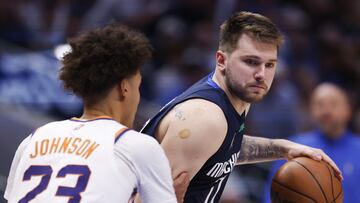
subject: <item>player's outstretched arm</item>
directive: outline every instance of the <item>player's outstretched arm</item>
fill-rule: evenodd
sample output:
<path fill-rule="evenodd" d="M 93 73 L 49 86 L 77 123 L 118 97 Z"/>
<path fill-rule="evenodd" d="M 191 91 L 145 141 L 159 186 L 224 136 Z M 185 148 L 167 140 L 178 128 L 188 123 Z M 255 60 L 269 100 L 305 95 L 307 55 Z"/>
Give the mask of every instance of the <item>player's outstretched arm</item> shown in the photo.
<path fill-rule="evenodd" d="M 331 165 L 342 179 L 341 172 L 337 166 L 330 157 L 325 154 L 321 149 L 317 149 L 286 140 L 282 139 L 270 139 L 258 137 L 248 136 L 250 135 L 244 135 L 243 139 L 240 153 L 238 159 L 237 164 L 245 164 L 263 162 L 276 160 L 281 159 L 291 159 L 302 156 L 306 156 L 318 161 L 323 160 Z"/>

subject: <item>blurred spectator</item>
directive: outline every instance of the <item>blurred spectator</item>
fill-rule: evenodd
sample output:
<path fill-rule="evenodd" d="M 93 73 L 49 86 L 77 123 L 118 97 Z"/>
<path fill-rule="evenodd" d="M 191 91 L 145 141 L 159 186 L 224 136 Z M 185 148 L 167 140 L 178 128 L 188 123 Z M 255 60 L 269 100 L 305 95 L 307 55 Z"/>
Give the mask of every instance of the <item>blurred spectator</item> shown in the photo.
<path fill-rule="evenodd" d="M 71 1 L 67 0 L 55 0 L 51 1 L 43 0 L 30 0 L 26 1 L 22 0 L 16 0 L 14 1 L 5 1 L 0 3 L 0 23 L 2 30 L 0 33 L 0 37 L 8 41 L 27 48 L 39 50 L 40 49 L 51 49 L 56 45 L 64 43 L 68 37 L 72 36 L 78 31 L 81 26 L 79 24 L 82 18 L 88 9 L 95 0 L 75 0 Z"/>
<path fill-rule="evenodd" d="M 56 116 L 64 116 L 68 117 L 78 113 L 81 109 L 81 102 L 74 96 L 64 92 L 60 83 L 57 77 L 60 64 L 53 54 L 52 52 L 24 52 L 26 53 L 6 54 L 1 54 L 0 59 L 0 103 L 6 104 L 10 104 L 18 106 L 25 106 L 29 109 L 35 109 L 40 112 L 45 113 L 56 113 Z"/>
<path fill-rule="evenodd" d="M 171 1 L 161 0 L 96 0 L 96 2 L 91 8 L 84 18 L 82 30 L 86 30 L 92 28 L 106 24 L 111 20 L 115 20 L 139 29 L 145 29 L 148 25 L 153 23 L 160 15 L 167 11 L 172 3 Z"/>
<path fill-rule="evenodd" d="M 12 1 L 0 1 L 0 28 L 1 26 L 0 35 L 0 39 L 5 40 L 12 43 L 20 45 L 24 45 L 28 44 L 28 41 L 30 37 L 30 33 L 27 31 L 25 26 L 18 12 L 18 8 L 21 0 L 14 0 Z M 3 48 L 3 46 L 1 42 L 0 47 Z"/>
<path fill-rule="evenodd" d="M 56 45 L 64 42 L 66 35 L 66 28 L 69 18 L 69 12 L 70 4 L 68 0 L 56 0 L 52 1 L 40 0 L 31 0 L 27 1 L 23 1 L 19 4 L 18 11 L 22 21 L 30 34 L 30 48 L 42 49 L 47 48 L 45 49 L 51 48 Z"/>
<path fill-rule="evenodd" d="M 360 138 L 353 134 L 347 127 L 348 124 L 351 117 L 351 109 L 350 104 L 345 92 L 337 86 L 329 83 L 323 83 L 316 88 L 312 96 L 311 103 L 311 113 L 317 125 L 318 129 L 292 137 L 291 140 L 310 146 L 322 149 L 326 153 L 336 162 L 343 174 L 344 179 L 343 182 L 344 202 L 347 203 L 360 202 L 360 193 L 358 192 L 360 176 L 360 164 L 356 155 L 360 153 Z M 274 164 L 267 184 L 264 191 L 265 195 L 265 202 L 270 203 L 270 189 L 271 179 L 278 169 L 286 161 L 279 161 Z"/>

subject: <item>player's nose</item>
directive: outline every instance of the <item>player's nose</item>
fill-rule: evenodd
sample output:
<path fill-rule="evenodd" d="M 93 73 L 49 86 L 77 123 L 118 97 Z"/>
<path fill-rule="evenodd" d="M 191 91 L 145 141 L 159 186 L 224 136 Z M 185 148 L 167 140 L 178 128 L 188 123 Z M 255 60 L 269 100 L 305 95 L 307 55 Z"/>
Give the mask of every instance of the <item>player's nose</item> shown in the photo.
<path fill-rule="evenodd" d="M 257 67 L 256 73 L 255 71 L 254 78 L 258 81 L 263 81 L 265 77 L 265 67 L 259 67 L 258 69 Z"/>

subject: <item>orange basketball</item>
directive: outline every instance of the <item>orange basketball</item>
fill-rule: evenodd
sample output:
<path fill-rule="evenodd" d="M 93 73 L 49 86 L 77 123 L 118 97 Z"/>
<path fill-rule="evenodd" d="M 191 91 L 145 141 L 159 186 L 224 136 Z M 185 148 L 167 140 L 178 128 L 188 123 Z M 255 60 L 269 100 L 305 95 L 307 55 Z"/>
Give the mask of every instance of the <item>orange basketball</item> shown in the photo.
<path fill-rule="evenodd" d="M 300 157 L 291 160 L 284 164 L 277 172 L 272 180 L 271 191 L 271 199 L 273 203 L 343 203 L 343 192 L 341 182 L 338 177 L 335 176 L 335 172 L 332 167 L 323 161 L 319 162 L 305 157 Z"/>

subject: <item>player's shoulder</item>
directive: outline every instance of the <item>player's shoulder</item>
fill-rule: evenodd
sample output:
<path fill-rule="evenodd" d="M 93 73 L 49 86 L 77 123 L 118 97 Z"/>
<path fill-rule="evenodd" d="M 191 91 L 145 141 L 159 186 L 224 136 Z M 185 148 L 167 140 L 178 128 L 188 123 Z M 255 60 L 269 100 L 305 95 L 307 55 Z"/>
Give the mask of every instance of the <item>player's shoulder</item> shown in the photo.
<path fill-rule="evenodd" d="M 184 102 L 176 106 L 168 115 L 167 134 L 172 135 L 178 135 L 181 137 L 187 137 L 186 147 L 193 148 L 201 143 L 206 144 L 207 142 L 214 143 L 222 142 L 226 134 L 228 126 L 227 121 L 225 115 L 218 105 L 217 105 L 212 102 L 202 99 L 192 99 Z"/>
<path fill-rule="evenodd" d="M 127 132 L 122 135 L 122 136 L 115 144 L 114 151 L 115 149 L 115 154 L 123 154 L 121 156 L 125 155 L 126 156 L 140 167 L 148 167 L 146 166 L 142 166 L 150 161 L 153 163 L 161 163 L 167 160 L 164 151 L 158 142 L 152 137 L 148 135 L 140 133 L 136 131 L 132 130 L 128 130 Z"/>
<path fill-rule="evenodd" d="M 42 131 L 54 130 L 54 128 L 62 128 L 66 126 L 68 122 L 66 121 L 68 120 L 63 120 L 59 121 L 53 121 L 45 124 L 36 128 L 33 133 L 37 132 Z"/>
<path fill-rule="evenodd" d="M 115 144 L 120 147 L 125 147 L 128 149 L 134 149 L 135 154 L 136 153 L 140 153 L 147 154 L 157 150 L 161 147 L 159 143 L 152 137 L 148 135 L 130 129 L 124 133 L 116 142 Z"/>
<path fill-rule="evenodd" d="M 134 143 L 138 143 L 138 145 L 142 144 L 153 143 L 155 143 L 154 142 L 158 144 L 158 142 L 152 137 L 146 134 L 138 132 L 138 131 L 132 129 L 128 129 L 126 133 L 125 132 L 119 140 L 120 141 Z"/>
<path fill-rule="evenodd" d="M 181 114 L 185 117 L 184 118 L 179 120 L 189 119 L 188 120 L 195 123 L 200 122 L 204 125 L 222 125 L 227 123 L 225 115 L 222 109 L 215 103 L 211 101 L 204 99 L 199 98 L 195 98 L 193 99 L 187 100 L 175 106 L 173 111 L 175 117 L 178 118 Z"/>
<path fill-rule="evenodd" d="M 202 107 L 200 106 L 207 107 L 213 109 L 220 109 L 222 111 L 218 105 L 214 102 L 203 98 L 194 98 L 186 100 L 179 104 L 182 106 L 186 106 L 193 107 L 196 109 L 198 107 Z"/>

